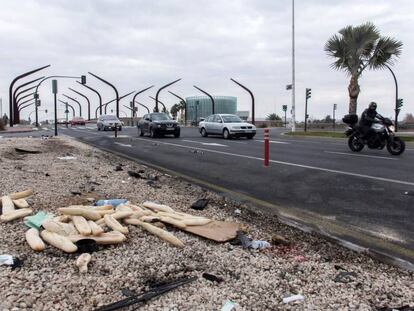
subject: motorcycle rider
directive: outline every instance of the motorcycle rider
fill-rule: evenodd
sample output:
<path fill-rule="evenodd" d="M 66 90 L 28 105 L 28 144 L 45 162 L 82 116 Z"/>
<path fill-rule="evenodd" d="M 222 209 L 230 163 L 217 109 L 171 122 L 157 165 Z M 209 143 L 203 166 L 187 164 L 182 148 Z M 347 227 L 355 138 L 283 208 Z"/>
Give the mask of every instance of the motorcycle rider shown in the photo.
<path fill-rule="evenodd" d="M 371 102 L 368 107 L 369 108 L 365 109 L 361 116 L 360 123 L 359 121 L 360 130 L 363 135 L 365 139 L 369 140 L 375 133 L 375 130 L 371 127 L 374 123 L 378 123 L 380 122 L 374 118 L 376 118 L 378 114 L 376 111 L 377 105 L 375 102 Z"/>

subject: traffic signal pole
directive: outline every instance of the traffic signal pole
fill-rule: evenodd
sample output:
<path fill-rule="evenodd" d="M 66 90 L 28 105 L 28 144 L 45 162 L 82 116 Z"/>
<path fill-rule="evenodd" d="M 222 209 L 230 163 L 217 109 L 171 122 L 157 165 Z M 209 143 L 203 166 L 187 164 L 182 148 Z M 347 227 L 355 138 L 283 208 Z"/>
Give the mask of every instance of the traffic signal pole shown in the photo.
<path fill-rule="evenodd" d="M 307 129 L 307 121 L 308 117 L 307 110 L 308 103 L 308 99 L 311 98 L 311 90 L 310 88 L 306 88 L 306 92 L 305 96 L 306 94 L 305 107 L 305 121 L 304 130 L 306 133 Z"/>

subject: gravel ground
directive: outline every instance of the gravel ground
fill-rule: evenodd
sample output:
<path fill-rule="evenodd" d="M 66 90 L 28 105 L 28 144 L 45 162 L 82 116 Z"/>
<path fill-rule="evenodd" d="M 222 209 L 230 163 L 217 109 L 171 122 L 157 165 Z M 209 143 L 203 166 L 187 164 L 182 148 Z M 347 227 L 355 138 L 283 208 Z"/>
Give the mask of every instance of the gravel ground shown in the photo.
<path fill-rule="evenodd" d="M 25 226 L 21 220 L 0 224 L 0 254 L 10 254 L 24 260 L 23 266 L 14 270 L 0 265 L 0 310 L 92 310 L 98 306 L 124 298 L 121 290 L 127 288 L 138 293 L 154 282 L 170 280 L 184 276 L 199 276 L 196 281 L 129 310 L 219 310 L 228 298 L 238 304 L 236 310 L 376 310 L 377 306 L 399 306 L 414 303 L 414 274 L 382 263 L 334 244 L 314 234 L 305 233 L 280 223 L 276 218 L 252 212 L 244 206 L 176 178 L 65 138 L 53 138 L 46 140 L 38 138 L 2 138 L 0 142 L 0 195 L 31 188 L 36 191 L 30 202 L 35 211 L 54 212 L 56 208 L 84 202 L 87 197 L 102 198 L 126 198 L 135 204 L 148 200 L 155 200 L 181 211 L 216 219 L 241 222 L 247 228 L 249 237 L 270 241 L 273 234 L 281 234 L 294 243 L 290 246 L 276 246 L 262 251 L 242 249 L 229 243 L 218 244 L 172 228 L 167 228 L 185 243 L 185 249 L 175 248 L 135 226 L 129 226 L 130 233 L 126 242 L 118 246 L 105 247 L 93 254 L 88 274 L 80 275 L 74 263 L 78 255 L 65 254 L 50 246 L 42 253 L 34 253 L 24 239 Z M 199 197 L 210 198 L 210 205 L 203 211 L 194 211 L 188 207 Z M 333 281 L 342 268 L 357 274 L 345 283 Z M 127 170 L 144 171 L 142 175 L 159 179 L 149 186 L 148 180 L 128 177 Z M 224 281 L 220 285 L 200 277 L 204 271 L 223 277 Z M 41 154 L 18 155 L 13 147 L 22 147 L 41 150 Z M 298 303 L 283 304 L 282 298 L 301 293 L 305 299 Z M 74 155 L 77 160 L 58 160 L 57 156 Z M 123 164 L 123 171 L 114 171 L 117 164 Z M 75 196 L 70 191 L 79 191 L 83 195 Z M 238 208 L 242 213 L 234 213 Z"/>

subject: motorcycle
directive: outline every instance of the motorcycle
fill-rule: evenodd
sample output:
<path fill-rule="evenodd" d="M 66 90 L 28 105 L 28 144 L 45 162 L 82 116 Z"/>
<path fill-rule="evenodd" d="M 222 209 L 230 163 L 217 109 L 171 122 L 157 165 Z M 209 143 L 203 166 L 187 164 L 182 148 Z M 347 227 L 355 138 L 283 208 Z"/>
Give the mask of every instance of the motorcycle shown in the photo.
<path fill-rule="evenodd" d="M 348 143 L 349 148 L 354 152 L 360 152 L 366 144 L 371 149 L 378 149 L 382 150 L 385 146 L 391 155 L 401 155 L 405 149 L 405 142 L 399 137 L 395 135 L 395 128 L 392 121 L 388 118 L 385 118 L 378 114 L 376 118 L 379 120 L 379 123 L 374 123 L 371 128 L 376 132 L 369 136 L 371 137 L 366 138 L 363 133 L 362 133 L 358 124 L 358 115 L 354 114 L 349 114 L 342 119 L 349 127 L 345 133 L 348 138 L 349 136 Z"/>

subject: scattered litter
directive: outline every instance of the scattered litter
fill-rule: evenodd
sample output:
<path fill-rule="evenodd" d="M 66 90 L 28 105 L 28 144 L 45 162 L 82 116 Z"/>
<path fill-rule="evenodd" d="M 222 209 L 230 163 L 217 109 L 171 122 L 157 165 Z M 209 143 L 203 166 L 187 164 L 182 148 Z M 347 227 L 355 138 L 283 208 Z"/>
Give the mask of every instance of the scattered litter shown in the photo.
<path fill-rule="evenodd" d="M 16 257 L 11 256 L 11 255 L 6 254 L 4 255 L 0 255 L 0 265 L 4 265 L 11 266 L 12 270 L 14 270 L 14 269 L 22 266 L 24 261 Z"/>
<path fill-rule="evenodd" d="M 236 303 L 232 302 L 231 300 L 227 300 L 221 309 L 221 311 L 229 311 L 233 310 L 236 306 Z"/>
<path fill-rule="evenodd" d="M 80 253 L 91 253 L 99 251 L 99 247 L 97 243 L 94 239 L 90 239 L 87 238 L 76 241 L 74 244 L 77 246 L 78 249 L 77 252 Z"/>
<path fill-rule="evenodd" d="M 407 191 L 403 194 L 407 195 L 414 196 L 414 192 L 412 191 Z"/>
<path fill-rule="evenodd" d="M 205 153 L 203 151 L 196 149 L 191 150 L 189 151 L 190 153 L 199 154 L 203 155 Z"/>
<path fill-rule="evenodd" d="M 337 270 L 341 270 L 348 271 L 346 269 L 339 265 L 334 265 L 334 268 Z"/>
<path fill-rule="evenodd" d="M 118 205 L 127 203 L 129 201 L 126 199 L 110 199 L 106 200 L 99 200 L 94 204 L 97 206 L 108 205 L 112 205 L 113 207 L 117 207 Z"/>
<path fill-rule="evenodd" d="M 146 178 L 142 176 L 138 173 L 133 171 L 129 171 L 127 172 L 129 176 L 140 179 L 144 179 Z"/>
<path fill-rule="evenodd" d="M 387 307 L 389 306 L 381 307 L 376 307 L 376 310 L 379 311 L 414 311 L 414 307 L 410 307 L 409 305 L 403 305 L 405 306 L 397 307 Z"/>
<path fill-rule="evenodd" d="M 129 297 L 136 295 L 136 292 L 129 289 L 130 288 L 124 288 L 126 289 L 122 289 L 121 292 L 124 296 Z"/>
<path fill-rule="evenodd" d="M 149 174 L 147 177 L 147 179 L 154 181 L 158 181 L 158 176 L 153 174 Z"/>
<path fill-rule="evenodd" d="M 203 273 L 202 276 L 204 278 L 210 281 L 220 283 L 224 281 L 224 279 L 220 277 L 216 276 L 212 274 L 207 273 Z"/>
<path fill-rule="evenodd" d="M 74 191 L 72 190 L 70 191 L 72 195 L 78 196 L 82 195 L 82 193 L 78 191 Z"/>
<path fill-rule="evenodd" d="M 156 182 L 152 180 L 148 180 L 147 183 L 148 185 L 154 188 L 159 189 L 162 187 L 160 186 L 156 183 Z"/>
<path fill-rule="evenodd" d="M 271 240 L 271 242 L 275 245 L 289 245 L 292 243 L 284 237 L 280 235 L 276 234 L 273 234 Z"/>
<path fill-rule="evenodd" d="M 24 220 L 25 225 L 31 228 L 35 228 L 35 229 L 39 230 L 43 222 L 50 217 L 50 215 L 42 211 L 39 212 L 32 216 L 26 217 L 25 222 Z"/>
<path fill-rule="evenodd" d="M 29 149 L 17 148 L 18 147 L 14 148 L 16 152 L 30 154 L 40 154 L 41 152 L 42 151 L 34 150 L 27 150 Z"/>
<path fill-rule="evenodd" d="M 87 273 L 88 271 L 88 263 L 89 263 L 91 259 L 91 255 L 88 253 L 83 253 L 78 257 L 76 261 L 76 265 L 79 269 L 79 272 L 82 273 Z"/>
<path fill-rule="evenodd" d="M 357 274 L 354 272 L 343 271 L 339 273 L 338 273 L 334 279 L 335 282 L 347 283 L 351 281 L 352 281 L 352 277 L 357 277 Z"/>
<path fill-rule="evenodd" d="M 121 180 L 122 185 L 123 184 L 127 183 L 127 181 Z"/>
<path fill-rule="evenodd" d="M 241 210 L 240 209 L 236 209 L 234 212 L 234 213 L 236 216 L 240 216 L 241 214 Z"/>
<path fill-rule="evenodd" d="M 263 249 L 270 248 L 271 246 L 271 244 L 266 241 L 260 240 L 255 240 L 251 242 L 250 248 L 257 249 Z"/>
<path fill-rule="evenodd" d="M 209 203 L 209 199 L 202 198 L 200 199 L 199 199 L 191 205 L 191 208 L 197 210 L 204 210 L 208 204 Z"/>
<path fill-rule="evenodd" d="M 299 294 L 298 295 L 294 295 L 289 297 L 283 298 L 283 303 L 287 304 L 288 303 L 296 301 L 302 301 L 304 300 L 304 296 Z"/>
<path fill-rule="evenodd" d="M 62 157 L 57 157 L 58 159 L 63 160 L 74 160 L 77 158 L 73 156 L 64 156 Z"/>
<path fill-rule="evenodd" d="M 0 255 L 0 265 L 12 265 L 13 263 L 13 256 L 6 254 L 4 255 Z"/>
<path fill-rule="evenodd" d="M 123 165 L 118 165 L 115 167 L 115 171 L 123 171 L 122 166 Z"/>
<path fill-rule="evenodd" d="M 47 177 L 50 177 L 50 174 L 49 173 L 45 173 L 46 178 Z"/>
<path fill-rule="evenodd" d="M 121 300 L 111 304 L 96 309 L 96 311 L 109 311 L 116 310 L 142 302 L 146 302 L 151 299 L 160 295 L 168 292 L 174 289 L 194 281 L 198 278 L 196 277 L 189 278 L 185 278 L 152 288 L 145 292 L 125 298 Z"/>

